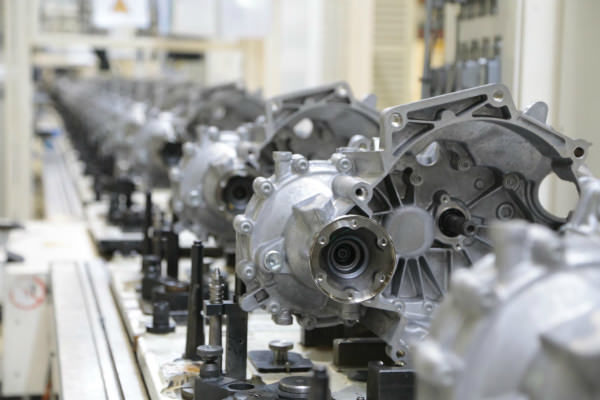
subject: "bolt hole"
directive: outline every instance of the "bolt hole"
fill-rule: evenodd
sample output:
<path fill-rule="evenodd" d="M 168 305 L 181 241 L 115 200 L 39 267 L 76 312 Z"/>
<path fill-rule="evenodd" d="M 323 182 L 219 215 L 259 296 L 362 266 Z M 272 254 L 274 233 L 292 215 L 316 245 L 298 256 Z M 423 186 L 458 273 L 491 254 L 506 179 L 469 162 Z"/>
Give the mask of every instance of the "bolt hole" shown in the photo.
<path fill-rule="evenodd" d="M 475 225 L 470 225 L 470 224 L 465 227 L 465 232 L 466 230 L 467 235 L 472 235 L 476 232 L 476 228 Z"/>
<path fill-rule="evenodd" d="M 573 152 L 573 154 L 576 158 L 580 158 L 584 156 L 585 152 L 585 150 L 581 147 L 576 147 Z"/>
<path fill-rule="evenodd" d="M 401 115 L 397 113 L 395 113 L 391 115 L 391 117 L 390 122 L 393 127 L 398 128 L 402 125 L 403 121 L 403 119 Z"/>
<path fill-rule="evenodd" d="M 494 101 L 498 102 L 502 102 L 504 99 L 504 93 L 501 91 L 497 91 L 493 93 L 492 97 Z"/>
<path fill-rule="evenodd" d="M 228 385 L 228 388 L 235 391 L 245 391 L 249 390 L 254 389 L 255 386 L 251 384 L 247 383 L 241 383 L 237 382 L 239 383 L 232 383 Z"/>
<path fill-rule="evenodd" d="M 571 211 L 575 209 L 579 198 L 577 187 L 574 182 L 563 180 L 552 171 L 541 181 L 537 190 L 537 194 L 538 200 L 543 209 L 554 218 L 561 219 L 568 218 Z M 560 201 L 557 201 L 556 193 L 560 193 Z"/>
<path fill-rule="evenodd" d="M 355 195 L 358 199 L 362 201 L 366 199 L 367 195 L 367 191 L 365 188 L 361 187 L 360 187 L 355 190 Z"/>

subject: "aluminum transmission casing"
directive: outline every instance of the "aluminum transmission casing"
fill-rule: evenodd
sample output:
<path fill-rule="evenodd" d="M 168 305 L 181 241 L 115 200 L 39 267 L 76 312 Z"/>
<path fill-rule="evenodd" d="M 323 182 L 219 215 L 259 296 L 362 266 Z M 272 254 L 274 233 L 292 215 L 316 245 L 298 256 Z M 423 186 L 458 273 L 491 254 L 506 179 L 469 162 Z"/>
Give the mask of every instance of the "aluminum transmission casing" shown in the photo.
<path fill-rule="evenodd" d="M 131 147 L 127 153 L 127 157 L 132 160 L 131 173 L 134 180 L 139 180 L 142 187 L 149 189 L 155 187 L 168 187 L 169 183 L 168 177 L 169 169 L 178 163 L 182 153 L 182 146 L 189 138 L 185 132 L 184 121 L 172 112 L 155 112 L 147 118 L 146 123 L 141 127 L 139 132 L 133 136 L 130 142 Z"/>
<path fill-rule="evenodd" d="M 559 235 L 542 226 L 515 221 L 494 227 L 493 235 L 495 254 L 484 258 L 471 269 L 458 271 L 453 277 L 450 291 L 434 318 L 429 337 L 416 347 L 415 364 L 418 380 L 418 400 L 516 399 L 523 400 L 600 399 L 600 259 L 600 180 L 584 176 L 579 182 L 582 189 L 579 203 L 570 221 Z"/>
<path fill-rule="evenodd" d="M 189 229 L 202 239 L 210 235 L 216 237 L 219 244 L 229 251 L 233 251 L 235 243 L 235 233 L 232 226 L 233 217 L 243 212 L 253 192 L 253 179 L 258 176 L 271 174 L 273 170 L 273 150 L 285 150 L 305 154 L 306 158 L 329 156 L 338 147 L 352 143 L 358 146 L 368 146 L 369 138 L 377 135 L 379 130 L 379 114 L 371 105 L 356 100 L 346 83 L 336 83 L 272 98 L 266 102 L 265 116 L 254 123 L 240 126 L 236 131 L 220 131 L 215 128 L 202 128 L 197 143 L 189 143 L 184 148 L 184 153 L 180 164 L 170 172 L 173 186 L 172 209 L 178 217 L 178 229 Z"/>
<path fill-rule="evenodd" d="M 189 132 L 194 132 L 197 126 L 203 125 L 214 126 L 220 129 L 227 130 L 234 130 L 242 124 L 254 121 L 258 117 L 263 114 L 265 105 L 262 97 L 260 93 L 251 93 L 242 86 L 234 83 L 228 83 L 209 87 L 198 92 L 197 96 L 191 95 L 187 109 L 184 114 L 187 121 L 187 128 Z"/>
<path fill-rule="evenodd" d="M 192 92 L 189 97 L 190 103 L 181 102 L 178 104 L 176 100 L 181 98 L 177 91 L 169 87 L 158 86 L 159 95 L 154 97 L 165 99 L 160 103 L 170 104 L 173 109 L 169 111 L 155 109 L 150 112 L 144 124 L 132 138 L 129 142 L 131 147 L 126 154 L 133 162 L 131 173 L 136 180 L 140 180 L 144 187 L 163 186 L 169 186 L 168 172 L 171 167 L 177 165 L 182 154 L 182 147 L 185 142 L 193 142 L 197 137 L 195 125 L 208 126 L 215 126 L 225 129 L 253 121 L 264 111 L 264 102 L 259 94 L 252 94 L 239 85 L 228 84 L 210 87 L 198 92 L 199 98 L 195 102 Z M 174 93 L 169 96 L 161 94 L 170 88 Z"/>
<path fill-rule="evenodd" d="M 298 155 L 277 152 L 274 176 L 267 178 L 257 178 L 254 183 L 255 193 L 244 214 L 236 217 L 234 224 L 237 234 L 237 274 L 246 283 L 247 293 L 239 302 L 248 311 L 261 307 L 268 309 L 277 323 L 291 323 L 291 314 L 306 328 L 360 322 L 387 342 L 389 356 L 397 362 L 407 354 L 409 344 L 426 336 L 431 317 L 447 290 L 450 275 L 456 269 L 470 266 L 491 251 L 488 232 L 489 224 L 496 219 L 525 219 L 557 228 L 565 221 L 546 212 L 538 200 L 539 183 L 550 173 L 556 173 L 561 179 L 576 182 L 576 169 L 583 163 L 588 143 L 566 138 L 544 123 L 546 107 L 540 102 L 523 112 L 517 111 L 505 86 L 489 85 L 387 109 L 381 117 L 381 151 L 343 149 L 328 160 L 308 161 Z"/>
<path fill-rule="evenodd" d="M 172 188 L 171 208 L 177 217 L 177 230 L 187 229 L 205 241 L 209 235 L 219 236 L 219 243 L 226 247 L 231 241 L 231 219 L 245 208 L 246 201 L 251 197 L 251 183 L 257 173 L 254 169 L 245 164 L 243 158 L 238 155 L 245 151 L 256 151 L 256 144 L 248 139 L 246 126 L 234 131 L 221 131 L 213 127 L 201 127 L 197 142 L 187 142 L 183 148 L 183 156 L 178 166 L 171 169 L 170 175 Z"/>

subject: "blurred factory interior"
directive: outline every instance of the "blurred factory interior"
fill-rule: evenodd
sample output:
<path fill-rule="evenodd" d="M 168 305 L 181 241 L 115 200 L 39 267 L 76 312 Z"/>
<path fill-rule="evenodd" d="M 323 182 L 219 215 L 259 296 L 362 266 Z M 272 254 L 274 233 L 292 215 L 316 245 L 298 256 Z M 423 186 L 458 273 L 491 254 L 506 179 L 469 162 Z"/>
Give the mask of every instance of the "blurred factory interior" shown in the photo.
<path fill-rule="evenodd" d="M 207 85 L 235 80 L 244 82 L 249 89 L 262 91 L 267 96 L 345 79 L 359 97 L 372 93 L 377 97 L 378 109 L 418 100 L 422 95 L 426 6 L 424 1 L 360 0 L 238 0 L 116 1 L 36 0 L 16 1 L 4 0 L 2 4 L 2 70 L 3 82 L 2 187 L 8 188 L 0 199 L 0 214 L 7 217 L 26 218 L 34 215 L 33 157 L 32 152 L 34 136 L 23 132 L 32 132 L 35 114 L 33 105 L 35 88 L 59 73 L 67 72 L 86 76 L 111 74 L 135 78 L 172 77 L 192 80 Z M 498 16 L 463 24 L 464 29 L 459 33 L 455 22 L 458 4 L 446 4 L 442 20 L 434 18 L 429 55 L 431 67 L 455 63 L 465 45 L 469 52 L 479 36 L 488 38 L 477 50 L 494 52 L 493 46 L 501 46 L 502 60 L 501 82 L 510 86 L 517 106 L 524 107 L 539 100 L 549 103 L 549 123 L 561 131 L 593 142 L 595 137 L 595 110 L 600 107 L 598 70 L 600 55 L 592 50 L 600 33 L 594 19 L 600 14 L 596 1 L 528 1 L 505 0 L 491 2 L 498 10 Z M 551 209 L 564 210 L 574 203 L 568 192 L 550 185 L 546 201 Z M 590 160 L 592 171 L 600 172 L 600 161 Z M 502 43 L 493 43 L 500 36 Z"/>
<path fill-rule="evenodd" d="M 61 341 L 61 319 L 52 315 L 61 299 L 50 300 L 48 288 L 68 284 L 50 273 L 47 265 L 70 259 L 87 259 L 98 251 L 81 232 L 91 232 L 97 222 L 90 214 L 90 204 L 102 197 L 94 183 L 73 176 L 73 164 L 88 161 L 72 138 L 67 141 L 69 126 L 81 126 L 95 116 L 109 132 L 123 109 L 103 114 L 102 104 L 130 106 L 126 97 L 164 111 L 150 100 L 152 88 L 142 94 L 139 88 L 167 86 L 188 89 L 189 96 L 230 84 L 265 103 L 275 97 L 345 81 L 356 99 L 375 106 L 384 123 L 391 112 L 383 110 L 486 84 L 505 84 L 517 110 L 523 110 L 540 100 L 548 105 L 529 109 L 538 122 L 526 122 L 525 127 L 547 126 L 576 141 L 575 159 L 583 158 L 592 175 L 600 176 L 600 131 L 596 113 L 600 108 L 600 23 L 600 0 L 95 0 L 0 0 L 0 217 L 4 221 L 0 235 L 6 259 L 22 257 L 28 267 L 2 277 L 3 335 L 1 378 L 2 398 L 56 394 L 69 400 L 69 369 L 57 354 Z M 569 158 L 560 153 L 562 158 L 553 157 L 532 201 L 553 216 L 569 219 L 580 198 L 577 182 L 567 173 L 559 177 L 556 166 Z M 158 361 L 134 352 L 145 385 L 144 396 L 151 398 L 181 398 L 156 389 L 148 376 L 159 381 Z M 503 158 L 498 167 L 514 168 L 509 141 L 494 152 Z M 26 315 L 25 310 L 38 308 L 35 292 L 43 287 L 47 314 Z M 352 396 L 340 389 L 340 378 L 333 379 L 341 398 L 366 399 L 353 385 Z M 29 282 L 19 289 L 21 275 L 42 277 L 42 286 Z M 556 149 L 568 142 L 561 136 L 546 140 Z M 58 151 L 63 140 L 74 155 L 73 160 Z M 117 303 L 121 301 L 114 284 L 122 278 L 111 276 L 111 289 Z M 117 263 L 131 263 L 119 247 Z M 109 345 L 95 349 L 100 353 L 117 351 Z M 280 103 L 275 103 L 267 115 L 267 125 Z M 50 353 L 59 367 L 48 369 Z M 183 107 L 183 95 L 169 112 Z M 133 202 L 149 188 L 145 181 Z M 165 201 L 165 209 L 176 208 L 174 200 Z M 524 214 L 530 222 L 539 222 L 535 214 Z M 71 231 L 74 220 L 86 228 Z M 375 149 L 389 145 L 382 136 Z M 115 365 L 128 363 L 113 354 Z M 137 398 L 120 394 L 101 398 Z M 165 383 L 165 370 L 160 366 L 161 382 Z M 239 259 L 240 228 L 236 227 Z M 25 306 L 13 297 L 25 296 Z M 85 102 L 86 112 L 74 109 Z M 394 126 L 405 127 L 401 116 Z M 118 320 L 127 320 L 121 308 Z M 21 345 L 15 345 L 14 338 L 23 338 Z M 41 340 L 39 330 L 48 333 Z M 212 109 L 213 116 L 222 109 Z M 284 151 L 303 152 L 292 148 Z"/>

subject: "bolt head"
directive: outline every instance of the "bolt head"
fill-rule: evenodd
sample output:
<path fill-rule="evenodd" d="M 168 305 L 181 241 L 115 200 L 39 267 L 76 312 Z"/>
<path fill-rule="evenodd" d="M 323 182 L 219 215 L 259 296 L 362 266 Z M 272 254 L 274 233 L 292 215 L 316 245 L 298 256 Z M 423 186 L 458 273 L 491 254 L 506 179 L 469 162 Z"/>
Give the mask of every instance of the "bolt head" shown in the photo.
<path fill-rule="evenodd" d="M 255 270 L 253 266 L 251 265 L 246 265 L 244 268 L 243 272 L 245 277 L 248 279 L 250 279 L 254 278 L 255 274 Z"/>
<path fill-rule="evenodd" d="M 509 203 L 504 203 L 497 207 L 496 214 L 497 218 L 501 220 L 509 220 L 513 218 L 515 213 L 514 207 Z"/>
<path fill-rule="evenodd" d="M 267 252 L 264 259 L 264 265 L 267 270 L 271 272 L 276 272 L 281 269 L 282 265 L 282 258 L 281 253 L 275 250 L 270 250 L 272 251 Z"/>
<path fill-rule="evenodd" d="M 352 168 L 352 162 L 347 158 L 342 158 L 338 161 L 337 166 L 339 171 L 342 172 L 347 172 L 351 170 Z"/>
<path fill-rule="evenodd" d="M 266 181 L 262 183 L 260 189 L 261 187 L 261 191 L 264 195 L 268 195 L 271 194 L 273 190 L 273 186 L 271 182 L 267 181 Z"/>
<path fill-rule="evenodd" d="M 506 189 L 513 190 L 517 190 L 519 187 L 520 180 L 518 176 L 517 175 L 513 173 L 508 173 L 510 174 L 505 175 L 503 179 L 503 185 Z"/>
<path fill-rule="evenodd" d="M 308 162 L 304 157 L 300 157 L 293 160 L 293 165 L 294 171 L 298 173 L 302 173 L 307 171 L 309 166 Z"/>

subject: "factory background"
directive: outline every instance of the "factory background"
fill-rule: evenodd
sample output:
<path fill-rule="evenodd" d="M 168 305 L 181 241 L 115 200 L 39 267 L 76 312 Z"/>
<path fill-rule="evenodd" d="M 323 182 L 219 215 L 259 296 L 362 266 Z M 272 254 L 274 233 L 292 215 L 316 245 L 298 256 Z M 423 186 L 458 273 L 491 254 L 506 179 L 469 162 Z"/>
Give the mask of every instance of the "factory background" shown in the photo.
<path fill-rule="evenodd" d="M 589 399 L 600 395 L 598 383 L 600 204 L 600 80 L 600 0 L 0 0 L 0 399 L 104 399 L 285 400 Z"/>
<path fill-rule="evenodd" d="M 24 132 L 32 132 L 35 85 L 55 69 L 74 69 L 84 75 L 111 73 L 132 77 L 181 76 L 206 84 L 242 79 L 249 88 L 263 91 L 266 96 L 339 80 L 348 80 L 357 95 L 376 94 L 379 109 L 421 99 L 425 44 L 425 22 L 427 13 L 425 2 L 406 0 L 313 0 L 300 2 L 292 0 L 250 1 L 219 0 L 131 1 L 122 3 L 111 1 L 28 0 L 2 2 L 3 145 L 2 187 L 7 187 L 0 201 L 1 215 L 12 217 L 33 216 L 33 136 Z M 597 72 L 600 55 L 591 50 L 599 33 L 594 18 L 600 13 L 595 1 L 490 0 L 488 7 L 498 13 L 471 19 L 457 15 L 458 4 L 446 4 L 445 20 L 432 19 L 429 53 L 430 64 L 433 68 L 456 62 L 461 46 L 469 48 L 476 42 L 483 49 L 485 40 L 492 55 L 495 39 L 501 47 L 502 82 L 509 86 L 518 106 L 523 107 L 539 99 L 549 104 L 549 122 L 561 131 L 591 141 L 595 138 L 594 117 L 599 105 Z M 564 210 L 574 203 L 564 190 L 549 184 L 547 199 L 549 207 Z M 110 63 L 110 72 L 97 70 L 99 52 Z M 598 161 L 590 160 L 589 164 L 593 171 L 600 171 Z"/>

